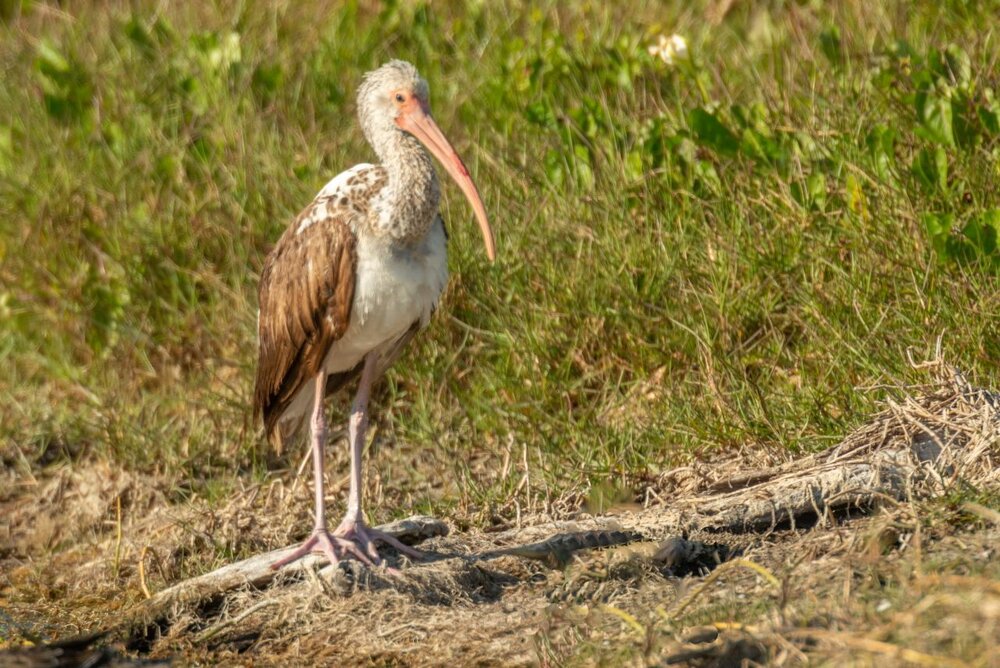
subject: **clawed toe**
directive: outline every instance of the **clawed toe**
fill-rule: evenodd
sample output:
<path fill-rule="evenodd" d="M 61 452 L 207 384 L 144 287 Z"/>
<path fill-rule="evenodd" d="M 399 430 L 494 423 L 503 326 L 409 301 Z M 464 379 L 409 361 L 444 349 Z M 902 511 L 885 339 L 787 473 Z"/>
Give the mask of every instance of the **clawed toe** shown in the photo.
<path fill-rule="evenodd" d="M 333 566 L 346 558 L 353 558 L 366 565 L 373 567 L 385 565 L 375 545 L 376 541 L 383 543 L 413 559 L 422 559 L 424 555 L 416 549 L 405 545 L 393 536 L 366 526 L 360 522 L 346 520 L 333 532 L 323 529 L 316 529 L 304 543 L 290 554 L 277 561 L 271 566 L 272 570 L 277 570 L 310 554 L 323 554 Z M 391 573 L 399 573 L 394 569 L 385 566 Z"/>

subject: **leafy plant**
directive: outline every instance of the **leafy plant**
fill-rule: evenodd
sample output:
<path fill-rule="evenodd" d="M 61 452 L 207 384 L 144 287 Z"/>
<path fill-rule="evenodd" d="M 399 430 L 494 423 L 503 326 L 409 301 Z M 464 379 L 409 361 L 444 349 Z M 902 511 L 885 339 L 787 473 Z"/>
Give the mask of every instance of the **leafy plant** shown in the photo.
<path fill-rule="evenodd" d="M 955 216 L 951 214 L 924 214 L 923 223 L 939 259 L 943 261 L 951 261 L 967 264 L 979 264 L 995 270 L 1000 268 L 1000 248 L 998 248 L 998 236 L 1000 236 L 1000 209 L 992 209 L 970 217 L 958 230 L 955 225 Z"/>
<path fill-rule="evenodd" d="M 88 115 L 94 91 L 90 75 L 77 60 L 60 52 L 56 46 L 47 40 L 43 40 L 38 43 L 35 62 L 37 79 L 41 86 L 46 110 L 52 117 L 67 123 L 80 121 Z"/>

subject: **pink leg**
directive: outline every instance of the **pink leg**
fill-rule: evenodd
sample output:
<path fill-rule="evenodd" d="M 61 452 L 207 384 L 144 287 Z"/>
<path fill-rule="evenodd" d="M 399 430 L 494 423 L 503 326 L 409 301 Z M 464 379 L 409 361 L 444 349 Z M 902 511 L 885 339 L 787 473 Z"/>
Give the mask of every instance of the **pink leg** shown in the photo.
<path fill-rule="evenodd" d="M 362 511 L 362 457 L 368 420 L 367 407 L 377 368 L 377 355 L 371 354 L 366 359 L 353 405 L 349 423 L 349 435 L 351 454 L 350 486 L 347 513 L 332 535 L 351 539 L 365 551 L 374 563 L 381 563 L 374 541 L 380 541 L 413 558 L 422 558 L 422 553 L 403 544 L 392 536 L 368 527 L 364 522 Z"/>
<path fill-rule="evenodd" d="M 333 565 L 345 557 L 352 556 L 371 567 L 382 562 L 373 542 L 378 540 L 413 558 L 421 558 L 421 553 L 401 543 L 393 537 L 367 527 L 364 523 L 361 510 L 362 452 L 367 424 L 367 405 L 378 361 L 373 354 L 366 358 L 350 419 L 349 428 L 351 455 L 350 489 L 347 514 L 334 532 L 328 532 L 325 517 L 325 500 L 323 486 L 323 451 L 326 439 L 326 426 L 323 408 L 325 385 L 325 371 L 316 376 L 316 393 L 311 423 L 314 472 L 315 510 L 315 525 L 311 536 L 295 551 L 273 564 L 271 568 L 276 570 L 313 552 L 325 554 Z"/>

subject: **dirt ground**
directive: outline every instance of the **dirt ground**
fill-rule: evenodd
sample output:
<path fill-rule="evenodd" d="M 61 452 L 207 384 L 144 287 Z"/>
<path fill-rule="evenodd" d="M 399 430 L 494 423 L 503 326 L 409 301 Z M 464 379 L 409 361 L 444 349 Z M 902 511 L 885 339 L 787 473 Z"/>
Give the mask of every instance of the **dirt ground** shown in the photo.
<path fill-rule="evenodd" d="M 249 485 L 220 507 L 200 500 L 172 502 L 158 481 L 99 462 L 64 466 L 33 476 L 8 470 L 0 493 L 0 665 L 75 665 L 38 662 L 40 644 L 103 629 L 109 633 L 89 643 L 106 660 L 195 664 L 276 665 L 843 665 L 1000 666 L 1000 515 L 997 511 L 1000 399 L 953 376 L 905 394 L 828 452 L 796 460 L 747 454 L 666 474 L 641 491 L 641 503 L 599 518 L 581 511 L 574 495 L 496 531 L 476 527 L 425 540 L 419 546 L 433 558 L 413 563 L 390 559 L 402 572 L 397 577 L 351 564 L 324 568 L 317 560 L 263 583 L 232 586 L 149 610 L 176 583 L 301 540 L 286 518 L 308 515 L 308 495 L 285 481 Z M 632 531 L 626 544 L 541 559 L 499 552 L 559 535 L 595 531 Z M 853 479 L 858 463 L 872 464 L 864 485 Z M 762 499 L 773 505 L 769 521 L 756 509 Z"/>

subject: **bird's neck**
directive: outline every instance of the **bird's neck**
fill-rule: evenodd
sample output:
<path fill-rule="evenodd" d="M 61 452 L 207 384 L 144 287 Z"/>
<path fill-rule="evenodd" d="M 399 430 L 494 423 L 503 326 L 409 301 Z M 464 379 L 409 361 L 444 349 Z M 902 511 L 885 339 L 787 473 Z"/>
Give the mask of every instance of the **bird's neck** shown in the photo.
<path fill-rule="evenodd" d="M 406 133 L 399 133 L 390 146 L 379 156 L 388 178 L 374 225 L 377 234 L 388 238 L 397 244 L 408 245 L 416 244 L 425 237 L 437 214 L 440 198 L 440 185 L 431 157 L 424 148 L 413 136 Z"/>

